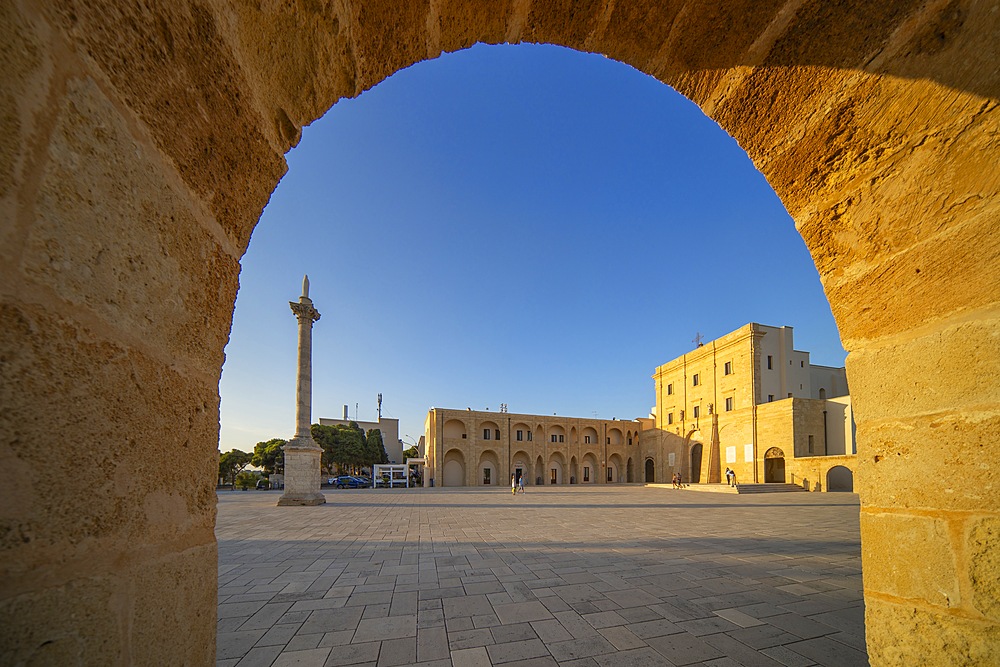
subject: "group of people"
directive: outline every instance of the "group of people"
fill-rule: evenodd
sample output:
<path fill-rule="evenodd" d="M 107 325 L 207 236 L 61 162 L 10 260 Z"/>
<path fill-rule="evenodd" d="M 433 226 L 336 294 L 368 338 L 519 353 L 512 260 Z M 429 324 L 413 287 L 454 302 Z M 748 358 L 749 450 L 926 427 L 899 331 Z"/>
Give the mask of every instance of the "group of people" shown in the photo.
<path fill-rule="evenodd" d="M 725 473 L 728 485 L 732 487 L 736 487 L 737 485 L 736 477 L 736 473 L 727 466 Z"/>
<path fill-rule="evenodd" d="M 672 484 L 673 488 L 678 489 L 683 488 L 682 478 L 680 473 L 673 473 L 672 480 Z"/>
<path fill-rule="evenodd" d="M 524 493 L 524 474 L 519 478 L 517 478 L 512 474 L 511 482 L 512 494 L 515 494 L 519 492 Z"/>

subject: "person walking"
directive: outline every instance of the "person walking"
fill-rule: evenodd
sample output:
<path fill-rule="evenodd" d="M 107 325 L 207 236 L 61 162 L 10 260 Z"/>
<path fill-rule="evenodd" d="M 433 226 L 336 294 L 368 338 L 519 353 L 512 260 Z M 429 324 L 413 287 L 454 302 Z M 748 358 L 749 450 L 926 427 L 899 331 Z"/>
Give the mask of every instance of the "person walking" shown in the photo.
<path fill-rule="evenodd" d="M 518 480 L 518 488 L 519 492 L 524 493 L 525 489 L 524 488 L 524 475 L 522 474 L 520 478 Z"/>
<path fill-rule="evenodd" d="M 513 475 L 512 473 L 511 481 L 512 495 L 517 493 L 517 484 L 514 473 Z"/>
<path fill-rule="evenodd" d="M 731 487 L 733 486 L 733 479 L 734 473 L 728 466 L 725 471 L 725 475 L 727 480 L 727 484 Z"/>

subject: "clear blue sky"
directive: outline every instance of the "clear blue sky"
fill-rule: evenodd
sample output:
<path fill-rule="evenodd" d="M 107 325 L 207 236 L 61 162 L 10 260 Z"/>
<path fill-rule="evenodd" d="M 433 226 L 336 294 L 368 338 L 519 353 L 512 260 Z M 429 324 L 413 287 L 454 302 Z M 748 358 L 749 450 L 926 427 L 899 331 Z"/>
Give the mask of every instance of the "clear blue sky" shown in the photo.
<path fill-rule="evenodd" d="M 699 109 L 666 86 L 619 62 L 554 46 L 477 47 L 405 69 L 355 100 L 344 100 L 303 132 L 302 143 L 288 155 L 289 171 L 272 196 L 242 261 L 241 284 L 222 379 L 221 448 L 251 451 L 256 441 L 293 435 L 297 323 L 287 304 L 298 297 L 303 272 L 310 275 L 312 297 L 323 318 L 314 326 L 313 417 L 340 417 L 344 403 L 363 420 L 375 419 L 377 393 L 384 394 L 383 415 L 400 418 L 400 433 L 419 437 L 429 407 L 496 409 L 506 402 L 511 412 L 628 418 L 646 416 L 654 402 L 653 368 L 691 350 L 696 332 L 713 339 L 752 321 L 794 327 L 796 348 L 812 352 L 813 363 L 842 366 L 845 354 L 813 264 L 781 203 L 738 145 Z"/>

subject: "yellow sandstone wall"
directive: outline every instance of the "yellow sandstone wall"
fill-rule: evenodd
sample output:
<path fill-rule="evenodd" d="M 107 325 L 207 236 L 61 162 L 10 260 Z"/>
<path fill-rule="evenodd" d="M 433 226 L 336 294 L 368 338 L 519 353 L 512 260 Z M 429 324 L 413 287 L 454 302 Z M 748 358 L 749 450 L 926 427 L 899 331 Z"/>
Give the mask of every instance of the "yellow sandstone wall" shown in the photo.
<path fill-rule="evenodd" d="M 995 445 L 1000 435 L 1000 321 L 999 72 L 1000 14 L 988 0 L 895 1 L 872 3 L 780 2 L 470 2 L 466 0 L 258 4 L 215 0 L 154 3 L 14 0 L 0 4 L 0 363 L 0 427 L 5 480 L 0 549 L 0 614 L 8 624 L 0 648 L 2 662 L 137 664 L 212 663 L 215 604 L 214 482 L 218 421 L 218 380 L 236 292 L 239 256 L 302 128 L 342 97 L 356 95 L 403 67 L 480 41 L 553 43 L 604 54 L 646 72 L 687 95 L 741 144 L 782 199 L 814 258 L 844 341 L 857 420 L 868 647 L 874 665 L 997 664 L 1000 579 Z M 85 485 L 53 484 L 51 471 L 69 461 L 90 471 Z M 173 465 L 169 480 L 155 473 L 150 458 Z"/>

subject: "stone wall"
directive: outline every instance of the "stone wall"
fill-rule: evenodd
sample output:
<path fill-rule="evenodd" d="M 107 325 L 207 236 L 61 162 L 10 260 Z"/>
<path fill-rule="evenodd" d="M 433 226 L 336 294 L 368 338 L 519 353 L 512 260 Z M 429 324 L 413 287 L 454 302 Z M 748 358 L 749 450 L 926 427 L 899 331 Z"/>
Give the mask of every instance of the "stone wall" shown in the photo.
<path fill-rule="evenodd" d="M 212 0 L 144 4 L 112 0 L 14 0 L 0 5 L 0 220 L 0 426 L 7 498 L 2 509 L 2 662 L 157 664 L 168 654 L 179 663 L 211 664 L 215 610 L 214 481 L 218 423 L 218 382 L 237 285 L 238 263 L 262 208 L 286 167 L 281 155 L 300 139 L 300 129 L 343 97 L 356 95 L 403 67 L 480 41 L 553 43 L 607 55 L 652 75 L 693 100 L 739 142 L 781 198 L 813 256 L 844 342 L 857 423 L 868 646 L 873 665 L 997 663 L 1000 630 L 1000 517 L 993 451 L 1000 427 L 1000 351 L 1000 184 L 998 136 L 1000 14 L 990 2 L 957 0 L 844 3 L 731 0 L 723 4 L 623 0 L 615 3 L 410 1 L 257 4 Z M 53 460 L 89 465 L 92 474 L 87 487 L 50 484 Z M 148 466 L 150 452 L 176 465 L 169 483 Z"/>

